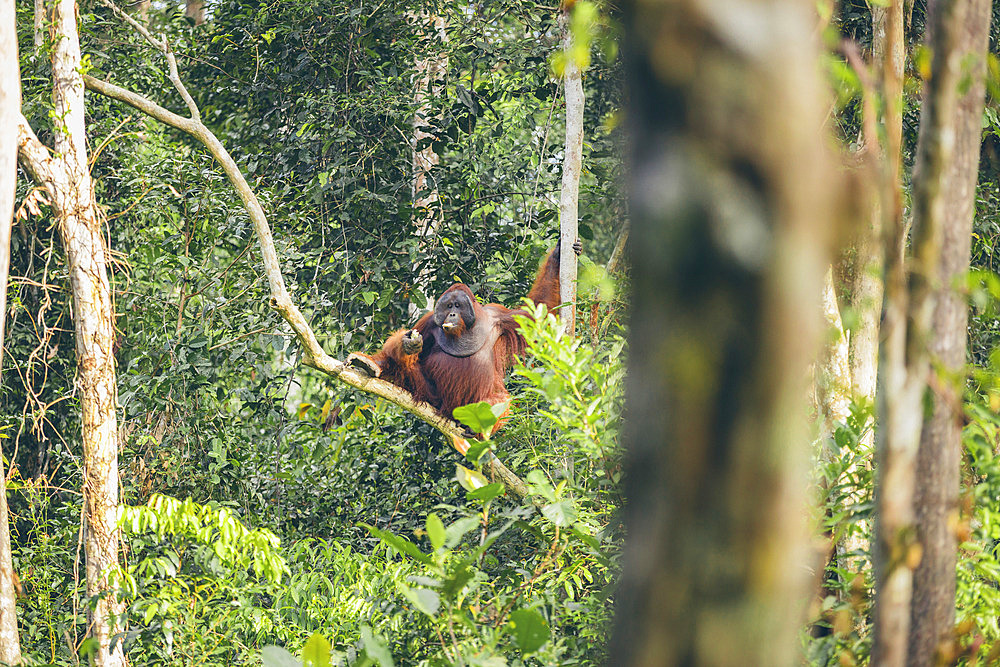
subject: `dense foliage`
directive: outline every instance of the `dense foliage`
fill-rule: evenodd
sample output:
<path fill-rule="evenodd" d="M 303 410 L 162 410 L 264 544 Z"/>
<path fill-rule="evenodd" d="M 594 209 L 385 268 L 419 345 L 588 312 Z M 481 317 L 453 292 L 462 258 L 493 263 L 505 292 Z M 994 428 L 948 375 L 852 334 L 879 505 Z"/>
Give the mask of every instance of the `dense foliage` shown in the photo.
<path fill-rule="evenodd" d="M 118 580 L 128 604 L 126 646 L 135 664 L 258 664 L 265 645 L 283 646 L 297 653 L 314 634 L 350 665 L 393 656 L 402 664 L 486 661 L 515 654 L 535 663 L 600 662 L 619 535 L 615 517 L 622 364 L 618 306 L 585 299 L 596 315 L 576 344 L 540 326 L 534 365 L 522 369 L 515 418 L 493 445 L 505 462 L 532 477 L 533 498 L 467 499 L 456 477 L 456 456 L 434 431 L 392 408 L 300 367 L 294 338 L 270 308 L 249 218 L 230 184 L 202 147 L 177 132 L 96 95 L 87 95 L 88 134 L 98 199 L 105 208 L 115 293 L 125 559 Z M 289 289 L 332 355 L 370 348 L 413 318 L 411 308 L 458 279 L 466 282 L 484 299 L 515 305 L 527 291 L 539 260 L 554 241 L 561 162 L 561 89 L 548 64 L 559 43 L 554 11 L 527 2 L 422 7 L 394 1 L 372 5 L 334 1 L 212 4 L 207 22 L 195 27 L 179 6 L 149 8 L 148 26 L 167 35 L 203 117 L 235 156 L 268 212 Z M 15 228 L 2 417 L 13 481 L 9 487 L 17 568 L 27 596 L 19 602 L 23 647 L 30 660 L 67 665 L 94 648 L 84 640 L 86 600 L 77 550 L 81 468 L 70 298 L 63 254 L 47 205 L 24 210 Z M 601 277 L 590 258 L 607 259 L 621 226 L 614 112 L 620 96 L 613 57 L 596 50 L 587 79 L 587 141 L 581 200 L 584 272 L 596 290 Z M 90 72 L 182 112 L 160 59 L 107 10 L 83 4 L 79 21 Z M 448 64 L 424 113 L 441 163 L 431 172 L 439 228 L 426 238 L 417 233 L 425 212 L 413 210 L 412 144 L 417 60 L 430 56 Z M 47 48 L 31 49 L 32 6 L 18 3 L 25 114 L 44 142 L 51 133 Z M 446 19 L 444 39 L 428 27 L 433 13 Z M 393 540 L 404 540 L 431 557 L 414 559 Z M 593 406 L 584 418 L 564 396 Z M 19 201 L 33 192 L 22 178 Z"/>
<path fill-rule="evenodd" d="M 523 322 L 529 356 L 511 372 L 513 418 L 499 434 L 460 460 L 435 431 L 390 406 L 299 365 L 301 349 L 269 305 L 253 228 L 231 185 L 200 144 L 98 95 L 87 96 L 89 149 L 114 267 L 125 558 L 116 579 L 128 604 L 125 643 L 134 664 L 338 664 L 515 665 L 603 664 L 621 542 L 619 434 L 624 356 L 622 287 L 601 269 L 623 227 L 619 118 L 622 101 L 612 8 L 601 7 L 588 71 L 580 232 L 585 242 L 577 336 L 572 340 L 542 314 Z M 468 283 L 482 299 L 513 305 L 527 292 L 538 262 L 556 238 L 562 137 L 562 96 L 551 66 L 559 48 L 555 9 L 524 0 L 483 3 L 228 0 L 210 5 L 206 23 L 195 25 L 177 4 L 153 4 L 144 20 L 168 37 L 204 119 L 233 154 L 268 212 L 289 289 L 331 355 L 372 349 L 456 279 Z M 50 210 L 24 178 L 14 235 L 0 428 L 11 469 L 10 496 L 15 565 L 26 591 L 18 606 L 24 652 L 34 664 L 73 665 L 94 648 L 84 640 L 87 605 L 79 547 L 81 458 L 70 296 L 63 254 Z M 1000 655 L 1000 354 L 1000 283 L 996 258 L 1000 204 L 1000 97 L 994 85 L 987 102 L 970 298 L 970 358 L 974 368 L 966 396 L 958 607 L 961 660 Z M 861 435 L 873 428 L 871 405 L 857 405 L 850 421 L 815 443 L 816 533 L 831 549 L 802 638 L 804 656 L 815 665 L 861 663 L 870 650 L 872 455 Z M 89 72 L 183 112 L 158 56 L 105 8 L 83 2 L 80 20 Z M 47 44 L 32 48 L 32 6 L 18 3 L 25 115 L 44 141 L 52 133 Z M 838 58 L 831 57 L 831 84 L 840 97 L 831 118 L 846 145 L 858 137 L 860 82 Z M 414 116 L 419 111 L 439 161 L 428 181 L 439 198 L 427 210 L 416 208 L 413 181 Z M 870 45 L 870 10 L 864 2 L 838 4 L 833 32 Z M 482 475 L 483 458 L 495 455 L 527 481 L 531 493 L 518 501 Z M 917 72 L 908 72 L 904 154 L 911 162 L 919 108 Z M 419 64 L 429 59 L 445 64 L 423 108 L 416 93 Z M 919 43 L 924 7 L 917 2 L 908 43 Z M 480 427 L 496 416 L 480 405 L 466 415 Z M 994 16 L 991 49 L 996 53 L 1000 21 Z"/>

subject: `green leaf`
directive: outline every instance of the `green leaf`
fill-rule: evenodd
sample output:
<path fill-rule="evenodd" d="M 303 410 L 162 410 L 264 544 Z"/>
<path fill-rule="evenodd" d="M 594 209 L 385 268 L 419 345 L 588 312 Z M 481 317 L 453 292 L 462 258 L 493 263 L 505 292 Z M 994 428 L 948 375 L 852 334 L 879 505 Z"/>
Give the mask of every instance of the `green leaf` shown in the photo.
<path fill-rule="evenodd" d="M 314 633 L 305 643 L 302 654 L 304 667 L 329 667 L 331 663 L 330 660 L 330 653 L 331 647 L 328 641 L 320 634 Z"/>
<path fill-rule="evenodd" d="M 471 516 L 458 520 L 447 527 L 445 545 L 449 548 L 454 548 L 460 541 L 462 537 L 470 531 L 478 528 L 481 524 L 481 520 L 479 516 Z"/>
<path fill-rule="evenodd" d="M 551 484 L 543 472 L 537 469 L 532 469 L 526 476 L 526 480 L 529 485 L 531 493 L 540 495 L 550 502 L 555 502 L 556 499 L 554 490 Z"/>
<path fill-rule="evenodd" d="M 483 441 L 477 440 L 471 442 L 468 450 L 465 455 L 466 460 L 474 464 L 478 464 L 481 458 L 491 447 L 490 441 Z"/>
<path fill-rule="evenodd" d="M 467 493 L 467 498 L 471 500 L 477 500 L 483 502 L 487 502 L 495 498 L 504 493 L 505 488 L 502 483 L 491 483 L 486 486 Z"/>
<path fill-rule="evenodd" d="M 456 463 L 456 476 L 461 486 L 470 492 L 488 485 L 489 481 L 479 472 L 471 470 Z"/>
<path fill-rule="evenodd" d="M 514 640 L 519 649 L 526 654 L 536 651 L 548 641 L 550 634 L 550 630 L 545 620 L 540 613 L 532 609 L 517 609 L 510 614 L 507 630 Z"/>
<path fill-rule="evenodd" d="M 577 518 L 578 514 L 572 502 L 568 500 L 562 500 L 557 502 L 546 505 L 541 508 L 543 516 L 557 526 L 563 527 L 571 525 Z"/>
<path fill-rule="evenodd" d="M 444 545 L 445 539 L 445 530 L 442 522 L 436 513 L 431 513 L 427 516 L 426 525 L 427 533 L 432 546 L 435 550 L 439 549 Z"/>
<path fill-rule="evenodd" d="M 433 562 L 429 555 L 423 553 L 415 544 L 405 538 L 369 525 L 362 522 L 358 524 L 365 528 L 374 536 L 382 540 L 401 553 L 408 555 L 422 563 L 429 565 Z"/>
<path fill-rule="evenodd" d="M 453 599 L 457 596 L 473 576 L 474 572 L 470 569 L 468 561 L 460 563 L 447 579 L 442 583 L 442 590 L 448 598 Z"/>
<path fill-rule="evenodd" d="M 394 662 L 386 644 L 383 638 L 372 633 L 371 629 L 367 626 L 361 626 L 361 639 L 368 657 L 376 661 L 382 667 L 394 667 Z"/>
<path fill-rule="evenodd" d="M 301 667 L 302 665 L 293 655 L 283 648 L 271 645 L 267 645 L 261 651 L 261 659 L 263 667 Z"/>
<path fill-rule="evenodd" d="M 494 413 L 491 404 L 484 402 L 481 402 L 459 407 L 454 409 L 453 414 L 455 419 L 464 425 L 470 428 L 474 433 L 487 434 L 498 421 L 497 417 Z"/>
<path fill-rule="evenodd" d="M 425 588 L 411 588 L 403 584 L 399 584 L 402 593 L 417 609 L 426 615 L 433 618 L 437 613 L 440 607 L 440 597 L 436 591 Z"/>

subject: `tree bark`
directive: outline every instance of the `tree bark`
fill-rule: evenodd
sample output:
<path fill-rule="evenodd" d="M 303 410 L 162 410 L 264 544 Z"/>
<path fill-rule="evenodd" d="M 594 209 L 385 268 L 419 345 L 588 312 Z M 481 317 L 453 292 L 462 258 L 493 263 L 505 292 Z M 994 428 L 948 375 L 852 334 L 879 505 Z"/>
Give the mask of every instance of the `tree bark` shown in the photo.
<path fill-rule="evenodd" d="M 622 271 L 624 267 L 624 262 L 625 250 L 629 234 L 629 222 L 625 221 L 616 241 L 615 245 L 605 267 L 606 272 L 611 276 Z"/>
<path fill-rule="evenodd" d="M 151 4 L 151 0 L 138 0 L 137 2 L 133 2 L 128 5 L 128 11 L 133 14 L 137 15 L 142 22 L 146 23 L 148 20 L 149 11 Z"/>
<path fill-rule="evenodd" d="M 959 517 L 962 410 L 962 394 L 965 382 L 966 344 L 968 309 L 965 293 L 956 288 L 969 269 L 972 228 L 982 133 L 981 120 L 984 106 L 986 58 L 991 11 L 991 0 L 960 0 L 966 7 L 966 18 L 958 30 L 956 59 L 963 64 L 962 76 L 971 76 L 972 84 L 961 98 L 954 116 L 955 144 L 954 158 L 944 168 L 941 192 L 944 214 L 937 297 L 933 317 L 933 333 L 929 343 L 934 365 L 934 412 L 924 420 L 917 458 L 917 484 L 914 501 L 918 541 L 922 549 L 922 559 L 914 573 L 908 664 L 913 667 L 935 666 L 940 648 L 954 642 L 957 542 L 956 527 Z"/>
<path fill-rule="evenodd" d="M 566 109 L 564 157 L 559 212 L 560 228 L 560 303 L 569 304 L 559 310 L 565 331 L 573 335 L 575 328 L 577 274 L 577 257 L 573 248 L 578 238 L 578 210 L 579 186 L 582 164 L 584 97 L 581 68 L 572 51 L 573 36 L 569 23 L 569 9 L 564 9 L 560 18 L 563 31 L 563 48 L 566 55 L 564 77 Z"/>
<path fill-rule="evenodd" d="M 2 368 L 5 336 L 6 300 L 10 254 L 10 239 L 15 197 L 17 150 L 17 124 L 21 102 L 14 0 L 0 0 L 0 372 Z M 21 656 L 16 613 L 14 575 L 9 528 L 9 516 L 6 491 L 6 468 L 3 463 L 3 448 L 0 440 L 0 664 L 19 664 Z"/>
<path fill-rule="evenodd" d="M 885 143 L 879 151 L 881 166 L 881 184 L 879 201 L 869 220 L 860 226 L 853 241 L 854 261 L 851 304 L 857 314 L 858 322 L 850 337 L 852 386 L 855 395 L 874 407 L 876 398 L 879 334 L 883 296 L 883 247 L 882 230 L 892 226 L 892 221 L 902 217 L 901 151 L 902 133 L 902 89 L 905 54 L 903 38 L 902 0 L 891 0 L 887 6 L 872 5 L 873 52 L 872 61 L 879 75 L 880 87 L 885 104 L 882 116 L 882 125 L 885 131 Z M 864 433 L 863 441 L 870 446 L 873 442 L 874 430 Z M 878 144 L 877 136 L 864 136 L 865 143 Z"/>
<path fill-rule="evenodd" d="M 422 217 L 418 224 L 421 237 L 435 235 L 439 226 L 439 218 L 432 209 L 439 199 L 437 187 L 428 187 L 428 177 L 432 168 L 439 164 L 439 157 L 431 144 L 420 149 L 418 145 L 422 140 L 436 138 L 423 129 L 429 121 L 428 116 L 431 107 L 430 100 L 440 95 L 443 88 L 443 79 L 448 67 L 448 55 L 442 51 L 429 57 L 418 59 L 415 64 L 416 76 L 416 84 L 414 98 L 416 109 L 413 120 L 413 166 L 412 197 L 414 208 Z M 445 20 L 443 16 L 434 16 L 429 21 L 434 35 L 442 45 L 448 40 L 445 30 Z M 411 21 L 425 21 L 427 17 L 411 12 Z M 429 191 L 423 195 L 424 189 Z"/>
<path fill-rule="evenodd" d="M 204 23 L 205 19 L 204 0 L 186 0 L 185 7 L 185 16 L 193 20 L 196 26 Z"/>
<path fill-rule="evenodd" d="M 822 433 L 826 436 L 832 436 L 838 423 L 845 423 L 850 416 L 852 386 L 849 359 L 849 346 L 848 339 L 843 328 L 834 285 L 833 272 L 831 267 L 824 277 L 822 304 L 823 317 L 827 332 L 827 340 L 823 348 L 820 362 L 817 366 L 817 375 L 816 379 L 818 411 L 822 424 Z"/>
<path fill-rule="evenodd" d="M 449 65 L 448 54 L 442 49 L 447 40 L 446 24 L 444 16 L 434 16 L 429 19 L 432 34 L 442 48 L 423 58 L 419 58 L 415 63 L 416 79 L 414 98 L 416 109 L 413 120 L 411 197 L 417 221 L 417 228 L 421 246 L 426 248 L 431 240 L 437 235 L 441 222 L 441 210 L 439 204 L 439 193 L 436 185 L 429 184 L 430 173 L 439 163 L 439 157 L 432 145 L 419 146 L 421 141 L 437 138 L 422 128 L 428 127 L 431 99 L 441 95 L 443 88 L 443 81 Z M 415 278 L 414 290 L 422 295 L 419 301 L 428 302 L 426 292 L 432 276 L 428 269 L 421 269 L 422 263 L 418 261 L 414 265 Z M 414 23 L 428 23 L 427 15 L 419 12 L 408 12 L 409 20 Z M 416 314 L 417 308 L 411 299 L 411 315 Z"/>
<path fill-rule="evenodd" d="M 36 55 L 44 44 L 44 26 L 46 19 L 45 0 L 34 0 L 34 4 L 33 25 L 34 31 L 33 33 L 35 51 Z"/>
<path fill-rule="evenodd" d="M 886 239 L 886 286 L 879 373 L 879 410 L 881 425 L 877 438 L 876 528 L 874 553 L 875 595 L 872 665 L 902 667 L 909 664 L 907 650 L 913 579 L 912 572 L 921 559 L 921 549 L 916 540 L 913 504 L 917 456 L 923 421 L 923 398 L 930 369 L 930 344 L 945 215 L 942 180 L 952 164 L 961 53 L 956 49 L 958 29 L 965 17 L 965 0 L 943 0 L 929 18 L 933 36 L 928 46 L 933 54 L 932 75 L 925 87 L 913 183 L 913 231 L 912 256 L 904 260 L 905 231 L 901 216 L 891 222 Z"/>
<path fill-rule="evenodd" d="M 84 472 L 83 489 L 88 595 L 96 602 L 89 621 L 89 634 L 99 642 L 95 662 L 101 667 L 119 667 L 125 664 L 121 641 L 112 649 L 112 638 L 120 629 L 118 618 L 124 609 L 108 578 L 118 569 L 119 538 L 117 520 L 119 482 L 118 465 L 117 389 L 113 351 L 113 316 L 107 270 L 108 259 L 87 160 L 84 115 L 84 86 L 82 81 L 75 0 L 56 0 L 52 7 L 54 31 L 52 62 L 54 110 L 60 121 L 54 128 L 54 155 L 50 155 L 21 116 L 19 127 L 19 154 L 23 167 L 50 193 L 66 253 L 73 300 L 79 390 L 81 399 Z"/>
<path fill-rule="evenodd" d="M 15 5 L 13 0 L 0 0 L 0 370 L 3 362 L 7 288 L 10 254 L 10 241 L 16 190 L 17 142 L 17 126 L 20 115 L 21 97 L 17 39 L 15 21 Z M 4 651 L 0 644 L 0 661 Z"/>
<path fill-rule="evenodd" d="M 825 153 L 817 50 L 810 37 L 815 20 L 810 3 L 793 0 L 635 0 L 624 4 L 624 47 L 629 90 L 631 232 L 628 245 L 633 287 L 626 404 L 626 542 L 609 665 L 686 665 L 779 666 L 796 664 L 796 639 L 808 595 L 805 468 L 809 439 L 805 427 L 807 367 L 817 351 L 826 242 L 838 184 Z"/>

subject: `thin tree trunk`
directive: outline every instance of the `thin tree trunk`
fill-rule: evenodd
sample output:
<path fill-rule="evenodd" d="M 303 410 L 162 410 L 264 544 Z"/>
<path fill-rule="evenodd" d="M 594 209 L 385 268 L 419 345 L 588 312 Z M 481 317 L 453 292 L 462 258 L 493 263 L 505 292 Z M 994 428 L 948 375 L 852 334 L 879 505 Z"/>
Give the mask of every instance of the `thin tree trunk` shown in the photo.
<path fill-rule="evenodd" d="M 611 254 L 605 267 L 606 272 L 611 276 L 623 270 L 625 250 L 629 234 L 629 222 L 625 221 Z"/>
<path fill-rule="evenodd" d="M 438 189 L 433 185 L 428 188 L 428 176 L 433 167 L 439 165 L 439 157 L 431 144 L 420 149 L 418 145 L 422 140 L 436 138 L 423 129 L 429 121 L 428 117 L 431 107 L 431 99 L 440 95 L 443 89 L 443 79 L 448 67 L 448 58 L 446 53 L 442 51 L 430 57 L 418 59 L 415 64 L 416 82 L 414 97 L 416 108 L 413 121 L 413 165 L 412 198 L 414 207 L 422 217 L 418 225 L 421 236 L 433 235 L 437 232 L 439 218 L 431 208 L 439 201 Z M 442 45 L 447 39 L 444 16 L 435 16 L 430 21 L 434 34 Z M 419 14 L 411 14 L 411 21 L 425 20 Z"/>
<path fill-rule="evenodd" d="M 205 19 L 204 0 L 187 0 L 185 6 L 185 13 L 186 17 L 190 18 L 194 21 L 195 25 L 200 25 L 204 23 Z M 147 12 L 148 10 L 148 3 L 147 5 Z"/>
<path fill-rule="evenodd" d="M 852 240 L 853 266 L 850 303 L 858 319 L 850 337 L 850 371 L 852 390 L 855 399 L 874 411 L 876 404 L 879 344 L 884 293 L 884 264 L 885 242 L 883 231 L 902 224 L 902 89 L 905 54 L 903 39 L 902 0 L 889 0 L 887 7 L 871 4 L 873 39 L 872 67 L 878 72 L 879 86 L 884 102 L 880 124 L 884 130 L 884 143 L 880 146 L 873 110 L 871 123 L 865 119 L 863 160 L 876 159 L 878 189 L 867 217 L 856 229 Z M 863 529 L 845 536 L 842 546 L 846 552 L 871 553 L 871 548 Z M 875 430 L 873 422 L 872 427 L 861 432 L 860 441 L 867 449 L 874 446 Z M 862 568 L 865 558 L 843 558 L 842 563 L 856 571 Z M 856 465 L 852 465 L 844 474 L 854 477 Z M 857 463 L 871 468 L 871 458 Z M 852 495 L 854 501 L 860 501 L 860 492 Z"/>
<path fill-rule="evenodd" d="M 428 183 L 431 170 L 439 164 L 439 157 L 432 145 L 418 146 L 423 140 L 436 138 L 423 129 L 428 125 L 432 98 L 439 97 L 443 90 L 443 82 L 449 63 L 447 54 L 442 48 L 448 38 L 445 29 L 446 24 L 444 16 L 434 16 L 430 21 L 433 33 L 442 49 L 425 58 L 418 58 L 415 64 L 416 80 L 414 99 L 416 109 L 413 120 L 412 169 L 411 194 L 421 245 L 426 248 L 430 240 L 437 235 L 441 223 L 438 188 Z M 421 263 L 417 262 L 413 268 L 416 273 L 414 289 L 421 294 L 421 301 L 427 302 L 427 291 L 431 276 L 427 269 L 420 270 Z M 428 17 L 417 12 L 409 12 L 410 22 L 426 22 Z M 417 311 L 411 299 L 411 311 Z"/>
<path fill-rule="evenodd" d="M 14 0 L 0 0 L 0 370 L 3 362 L 7 287 L 10 255 L 10 244 L 16 189 L 17 143 L 17 126 L 20 115 L 21 98 Z M 0 661 L 4 651 L 0 645 Z"/>
<path fill-rule="evenodd" d="M 837 423 L 846 422 L 850 416 L 851 398 L 851 380 L 849 360 L 848 339 L 843 328 L 834 285 L 833 270 L 829 267 L 824 278 L 822 305 L 823 317 L 827 332 L 827 339 L 822 351 L 821 361 L 818 365 L 816 378 L 818 410 L 822 423 L 822 433 L 829 437 L 834 433 Z"/>
<path fill-rule="evenodd" d="M 581 67 L 572 53 L 573 36 L 569 24 L 569 10 L 564 10 L 560 18 L 563 31 L 563 48 L 566 55 L 564 77 L 566 108 L 565 144 L 559 213 L 560 227 L 560 303 L 568 305 L 559 310 L 565 330 L 571 335 L 575 332 L 577 269 L 577 259 L 573 247 L 578 238 L 578 210 L 579 186 L 582 164 L 584 98 Z"/>
<path fill-rule="evenodd" d="M 108 260 L 87 160 L 84 115 L 84 88 L 81 72 L 75 0 L 56 0 L 53 4 L 54 39 L 52 59 L 53 99 L 56 116 L 61 119 L 54 132 L 54 157 L 45 150 L 22 116 L 19 127 L 19 146 L 22 163 L 35 180 L 49 189 L 66 253 L 73 300 L 79 390 L 81 399 L 84 472 L 83 489 L 88 595 L 96 602 L 89 623 L 89 634 L 97 640 L 96 664 L 100 667 L 117 667 L 125 664 L 121 640 L 111 649 L 112 637 L 121 630 L 117 622 L 124 609 L 108 579 L 118 567 L 119 536 L 117 526 L 119 480 L 118 465 L 117 389 L 113 351 L 113 316 L 107 270 Z"/>
<path fill-rule="evenodd" d="M 17 125 L 21 102 L 14 0 L 0 0 L 0 370 L 3 362 L 5 336 L 6 300 L 10 254 L 10 239 L 15 197 L 17 150 Z M 9 529 L 9 517 L 6 490 L 6 468 L 3 463 L 3 449 L 0 443 L 0 664 L 18 664 L 21 659 L 16 613 L 14 576 Z"/>
<path fill-rule="evenodd" d="M 827 258 L 824 251 L 837 182 L 823 148 L 823 114 L 811 4 L 794 0 L 632 0 L 624 8 L 626 72 L 629 82 L 631 232 L 629 250 L 633 289 L 626 408 L 626 544 L 609 665 L 717 665 L 778 667 L 797 663 L 796 639 L 808 595 L 805 468 L 809 440 L 805 426 L 807 365 L 818 349 L 819 301 Z M 743 40 L 739 28 L 749 22 L 756 27 L 754 40 Z"/>
<path fill-rule="evenodd" d="M 888 6 L 872 5 L 873 52 L 872 62 L 879 74 L 881 92 L 885 104 L 881 122 L 885 130 L 885 143 L 881 150 L 882 184 L 879 201 L 869 220 L 858 231 L 853 244 L 855 252 L 851 304 L 858 316 L 858 323 L 851 336 L 851 371 L 853 391 L 857 397 L 864 399 L 874 407 L 876 396 L 879 335 L 883 296 L 883 248 L 882 229 L 893 225 L 891 221 L 902 218 L 901 150 L 902 130 L 902 88 L 905 53 L 903 39 L 902 0 L 891 0 Z M 863 442 L 872 445 L 874 437 L 874 430 L 863 435 Z M 865 136 L 865 142 L 877 143 L 877 136 Z"/>
<path fill-rule="evenodd" d="M 951 169 L 961 56 L 956 48 L 957 31 L 965 16 L 964 0 L 944 0 L 930 16 L 933 40 L 928 44 L 933 54 L 931 78 L 926 82 L 913 183 L 913 255 L 904 262 L 905 232 L 901 216 L 893 221 L 887 235 L 885 302 L 879 374 L 879 410 L 881 425 L 877 441 L 876 534 L 874 554 L 875 585 L 874 632 L 871 664 L 888 667 L 903 667 L 909 664 L 907 654 L 913 574 L 922 554 L 916 540 L 913 505 L 917 453 L 921 436 L 924 393 L 930 368 L 928 344 L 931 338 L 936 286 L 939 280 L 939 261 L 945 217 L 942 177 Z"/>
<path fill-rule="evenodd" d="M 139 0 L 128 5 L 128 11 L 133 14 L 137 15 L 142 22 L 144 23 L 148 22 L 148 16 L 151 3 L 151 0 Z M 188 8 L 186 7 L 186 13 Z"/>
<path fill-rule="evenodd" d="M 6 492 L 6 467 L 3 463 L 3 452 L 2 441 L 0 441 L 0 500 L 0 664 L 16 665 L 20 663 L 21 657 L 16 610 L 16 591 L 10 537 L 8 504 Z"/>
<path fill-rule="evenodd" d="M 45 7 L 45 0 L 34 0 L 34 13 L 33 18 L 34 36 L 34 41 L 35 53 L 37 54 L 44 43 L 44 27 L 47 17 Z"/>
<path fill-rule="evenodd" d="M 967 13 L 957 36 L 956 57 L 963 65 L 962 76 L 971 75 L 972 84 L 961 98 L 954 116 L 955 156 L 944 169 L 941 193 L 945 213 L 937 295 L 930 346 L 935 372 L 933 384 L 934 414 L 924 420 L 917 458 L 917 484 L 914 501 L 918 539 L 923 556 L 914 574 L 908 666 L 929 667 L 938 663 L 936 656 L 939 646 L 954 641 L 957 541 L 955 527 L 959 510 L 962 415 L 962 394 L 965 380 L 966 338 L 968 309 L 966 298 L 955 286 L 968 272 L 982 131 L 981 122 L 985 91 L 985 68 L 991 10 L 991 0 L 959 0 Z"/>

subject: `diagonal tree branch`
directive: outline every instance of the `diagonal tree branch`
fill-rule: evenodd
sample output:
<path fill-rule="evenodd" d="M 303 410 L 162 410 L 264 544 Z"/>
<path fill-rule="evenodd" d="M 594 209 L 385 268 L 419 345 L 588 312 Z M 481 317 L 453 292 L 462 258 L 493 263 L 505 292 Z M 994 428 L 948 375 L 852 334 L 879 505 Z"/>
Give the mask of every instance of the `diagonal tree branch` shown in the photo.
<path fill-rule="evenodd" d="M 144 28 L 107 0 L 102 2 L 140 32 L 146 40 L 163 53 L 170 64 L 171 80 L 188 105 L 193 117 L 186 118 L 161 107 L 147 98 L 108 82 L 84 74 L 84 83 L 88 89 L 131 106 L 165 124 L 185 132 L 202 143 L 220 164 L 241 198 L 253 224 L 259 243 L 270 290 L 270 304 L 291 327 L 304 349 L 303 363 L 358 389 L 381 397 L 397 405 L 443 433 L 458 452 L 464 454 L 468 449 L 464 431 L 458 424 L 442 416 L 429 404 L 415 401 L 408 392 L 386 381 L 366 375 L 330 356 L 323 350 L 310 326 L 291 298 L 285 285 L 267 218 L 255 194 L 226 148 L 208 127 L 202 123 L 196 105 L 177 74 L 176 61 L 165 39 L 157 40 Z M 492 455 L 485 466 L 511 492 L 522 499 L 528 492 L 526 484 Z"/>
<path fill-rule="evenodd" d="M 157 40 L 142 24 L 108 0 L 101 0 L 102 4 L 113 12 L 120 19 L 127 23 L 144 37 L 150 44 L 164 55 L 168 63 L 169 73 L 169 79 L 184 100 L 194 120 L 201 122 L 200 111 L 179 76 L 176 59 L 164 34 Z"/>

